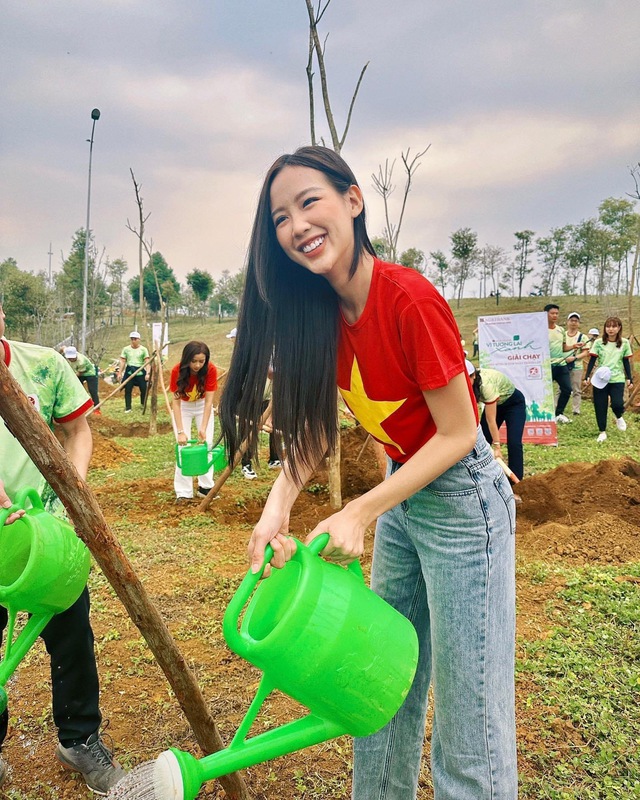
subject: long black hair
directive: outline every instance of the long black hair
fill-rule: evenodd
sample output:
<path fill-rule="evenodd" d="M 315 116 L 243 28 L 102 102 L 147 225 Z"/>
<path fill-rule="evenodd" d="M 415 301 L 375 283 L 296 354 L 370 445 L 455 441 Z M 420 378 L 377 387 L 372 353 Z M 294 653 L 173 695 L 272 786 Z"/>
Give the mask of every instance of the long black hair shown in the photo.
<path fill-rule="evenodd" d="M 210 357 L 210 351 L 208 346 L 202 341 L 192 340 L 185 345 L 182 352 L 177 380 L 177 390 L 174 396 L 181 398 L 186 395 L 191 376 L 190 364 L 194 357 L 201 354 L 205 356 L 205 361 L 201 369 L 196 374 L 196 381 L 198 397 L 203 397 L 205 393 L 205 385 Z"/>
<path fill-rule="evenodd" d="M 358 182 L 346 162 L 332 150 L 317 146 L 307 146 L 278 158 L 267 172 L 259 198 L 248 253 L 244 289 L 238 321 L 236 343 L 219 410 L 228 456 L 232 456 L 246 438 L 250 457 L 257 458 L 258 436 L 264 388 L 271 359 L 273 364 L 273 425 L 281 434 L 292 474 L 298 480 L 301 466 L 315 466 L 326 450 L 335 448 L 337 436 L 337 395 L 336 372 L 339 311 L 338 296 L 325 278 L 314 274 L 290 260 L 278 243 L 270 205 L 270 191 L 273 180 L 285 166 L 305 167 L 321 172 L 342 196 Z M 353 221 L 354 245 L 349 277 L 353 277 L 364 252 L 376 255 L 366 232 L 365 207 Z"/>

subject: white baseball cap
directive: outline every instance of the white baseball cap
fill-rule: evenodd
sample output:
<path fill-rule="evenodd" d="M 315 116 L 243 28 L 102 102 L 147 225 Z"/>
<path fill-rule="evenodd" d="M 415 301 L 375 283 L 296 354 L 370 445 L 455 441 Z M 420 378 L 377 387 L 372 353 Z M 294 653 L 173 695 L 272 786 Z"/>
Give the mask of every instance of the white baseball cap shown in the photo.
<path fill-rule="evenodd" d="M 604 388 L 609 382 L 611 378 L 611 371 L 609 367 L 603 366 L 595 371 L 591 379 L 591 382 L 594 387 L 600 389 Z"/>
<path fill-rule="evenodd" d="M 237 328 L 234 327 L 226 336 L 226 338 L 232 339 L 230 338 L 236 338 L 237 334 Z"/>
<path fill-rule="evenodd" d="M 572 312 L 567 315 L 567 320 L 573 317 L 577 317 L 579 319 L 581 318 L 580 314 L 577 312 Z"/>
<path fill-rule="evenodd" d="M 589 335 L 593 335 L 598 336 L 600 333 L 599 329 L 594 327 L 594 328 L 589 329 L 588 334 Z"/>
<path fill-rule="evenodd" d="M 76 347 L 70 346 L 69 347 L 65 347 L 64 352 L 64 354 L 65 358 L 70 359 L 77 358 L 78 353 Z"/>
<path fill-rule="evenodd" d="M 137 331 L 133 331 L 129 334 L 129 338 L 136 338 L 140 339 L 141 337 L 139 332 Z"/>
<path fill-rule="evenodd" d="M 476 369 L 474 365 L 470 360 L 466 359 L 465 360 L 465 364 L 467 372 L 469 376 L 473 375 L 475 373 Z"/>

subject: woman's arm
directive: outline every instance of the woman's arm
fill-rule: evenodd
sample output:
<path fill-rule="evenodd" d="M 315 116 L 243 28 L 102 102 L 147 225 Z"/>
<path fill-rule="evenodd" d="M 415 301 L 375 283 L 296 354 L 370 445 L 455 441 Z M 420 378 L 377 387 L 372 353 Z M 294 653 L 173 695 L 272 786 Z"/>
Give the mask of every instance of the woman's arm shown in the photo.
<path fill-rule="evenodd" d="M 178 398 L 174 396 L 172 399 L 172 407 L 175 423 L 177 440 L 178 444 L 183 445 L 187 443 L 188 439 L 187 433 L 183 430 L 183 424 L 181 412 L 181 405 L 182 401 Z"/>
<path fill-rule="evenodd" d="M 423 393 L 437 429 L 435 435 L 390 477 L 363 495 L 350 502 L 340 511 L 320 523 L 306 538 L 307 542 L 324 532 L 330 533 L 331 539 L 322 554 L 334 561 L 349 562 L 361 556 L 364 550 L 364 537 L 367 527 L 384 512 L 392 508 L 426 486 L 469 453 L 475 444 L 477 433 L 477 426 L 464 374 L 459 374 L 444 387 Z"/>
<path fill-rule="evenodd" d="M 283 467 L 270 492 L 260 519 L 254 528 L 248 544 L 248 553 L 252 572 L 258 572 L 263 565 L 265 547 L 270 543 L 275 553 L 270 563 L 281 569 L 295 551 L 295 541 L 287 537 L 290 511 L 303 486 L 316 469 L 299 464 L 301 484 L 297 483 L 291 474 L 286 460 Z M 268 565 L 264 575 L 270 574 Z"/>
<path fill-rule="evenodd" d="M 203 442 L 206 441 L 206 433 L 213 407 L 214 391 L 205 391 L 204 398 L 205 402 L 201 425 L 198 434 L 199 440 Z"/>
<path fill-rule="evenodd" d="M 597 360 L 597 355 L 590 353 L 590 357 L 589 362 L 586 369 L 586 373 L 583 382 L 586 383 L 589 381 L 591 373 L 594 367 Z"/>
<path fill-rule="evenodd" d="M 495 457 L 502 457 L 499 430 L 497 424 L 497 399 L 496 401 L 485 403 L 484 415 L 492 438 L 492 442 L 491 446 Z"/>

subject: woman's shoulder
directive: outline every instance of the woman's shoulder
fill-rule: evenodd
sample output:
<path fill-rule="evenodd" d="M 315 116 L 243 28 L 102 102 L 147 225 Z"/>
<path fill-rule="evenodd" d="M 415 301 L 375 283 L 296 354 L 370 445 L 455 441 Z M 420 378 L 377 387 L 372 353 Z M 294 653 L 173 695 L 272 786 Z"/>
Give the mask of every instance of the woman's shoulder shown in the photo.
<path fill-rule="evenodd" d="M 403 290 L 415 298 L 424 296 L 441 297 L 440 293 L 434 285 L 421 273 L 411 268 L 400 265 L 375 259 L 375 267 L 383 283 L 387 285 L 391 284 L 395 285 L 398 289 Z"/>

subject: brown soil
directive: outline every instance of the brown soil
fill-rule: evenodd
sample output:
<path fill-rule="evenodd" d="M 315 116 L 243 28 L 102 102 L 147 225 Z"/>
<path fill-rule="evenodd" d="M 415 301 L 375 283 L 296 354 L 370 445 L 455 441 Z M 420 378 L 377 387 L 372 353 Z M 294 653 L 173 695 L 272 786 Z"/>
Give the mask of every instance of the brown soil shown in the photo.
<path fill-rule="evenodd" d="M 120 539 L 152 599 L 157 604 L 188 664 L 195 672 L 225 742 L 231 740 L 254 694 L 261 673 L 229 651 L 222 638 L 220 618 L 246 568 L 244 546 L 260 512 L 273 475 L 265 469 L 251 484 L 233 475 L 204 516 L 196 503 L 175 505 L 170 474 L 141 482 L 117 482 L 117 465 L 135 457 L 124 445 L 116 443 L 112 437 L 147 435 L 141 423 L 124 424 L 102 416 L 91 421 L 96 443 L 92 467 L 114 470 L 114 477 L 95 491 L 106 517 Z M 640 561 L 640 464 L 628 458 L 592 464 L 571 464 L 522 481 L 517 489 L 523 501 L 518 507 L 517 549 L 520 560 L 572 564 Z M 199 753 L 194 738 L 165 680 L 140 635 L 99 571 L 94 569 L 92 580 L 92 614 L 102 686 L 102 707 L 119 754 L 129 765 L 152 759 L 169 745 Z M 90 796 L 81 782 L 58 766 L 52 756 L 56 738 L 50 710 L 50 691 L 46 653 L 38 641 L 8 685 L 11 719 L 4 755 L 11 765 L 10 798 L 73 798 Z M 243 774 L 255 799 L 347 798 L 351 761 L 349 741 L 340 739 L 246 770 Z M 380 480 L 375 454 L 362 429 L 350 428 L 342 436 L 342 489 L 344 502 L 365 491 Z M 538 584 L 520 577 L 518 587 L 518 628 L 520 640 L 545 637 L 551 625 L 545 611 L 563 585 L 561 577 Z M 330 512 L 325 473 L 318 473 L 294 506 L 290 528 L 300 539 Z M 519 737 L 532 748 L 546 746 L 525 701 L 536 687 L 518 684 Z M 285 722 L 299 713 L 292 700 L 276 694 L 267 701 L 260 714 L 269 724 Z M 221 785 L 214 781 L 204 785 L 200 797 L 223 798 Z M 558 717 L 558 742 L 570 743 L 576 734 Z M 418 799 L 432 798 L 426 760 Z M 368 532 L 367 553 L 371 553 L 372 533 Z M 362 562 L 366 574 L 369 567 L 369 555 Z"/>

